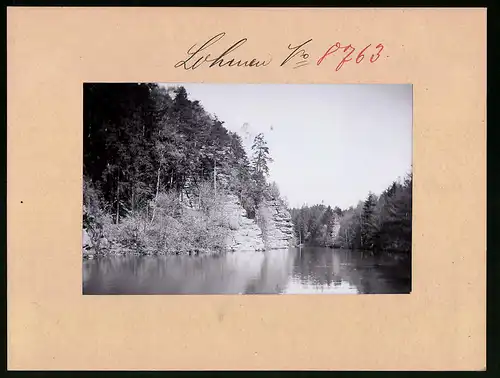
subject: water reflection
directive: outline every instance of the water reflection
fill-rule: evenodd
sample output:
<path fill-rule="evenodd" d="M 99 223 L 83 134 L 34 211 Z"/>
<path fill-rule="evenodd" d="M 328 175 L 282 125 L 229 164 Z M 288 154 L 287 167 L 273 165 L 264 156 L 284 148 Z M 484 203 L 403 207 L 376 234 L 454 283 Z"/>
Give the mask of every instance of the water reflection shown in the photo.
<path fill-rule="evenodd" d="M 325 294 L 388 293 L 409 293 L 411 286 L 411 274 L 410 259 L 387 255 L 376 257 L 366 252 L 307 247 L 299 249 L 279 250 L 263 252 L 237 252 L 214 256 L 171 256 L 149 257 L 130 256 L 110 257 L 84 261 L 83 266 L 83 294 L 280 294 L 306 294 L 310 293 Z"/>

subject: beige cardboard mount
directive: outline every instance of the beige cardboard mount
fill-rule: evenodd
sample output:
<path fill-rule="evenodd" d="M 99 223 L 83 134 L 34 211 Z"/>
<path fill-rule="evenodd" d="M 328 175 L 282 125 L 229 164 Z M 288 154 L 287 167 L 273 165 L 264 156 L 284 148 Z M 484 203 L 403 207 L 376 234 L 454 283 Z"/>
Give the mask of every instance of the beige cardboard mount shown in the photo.
<path fill-rule="evenodd" d="M 293 9 L 89 8 L 14 8 L 8 8 L 8 369 L 98 369 L 139 370 L 186 369 L 477 370 L 485 369 L 486 175 L 486 9 Z M 414 179 L 413 283 L 410 295 L 253 296 L 83 296 L 81 247 L 82 175 L 82 82 L 115 82 L 413 83 L 414 99 L 413 158 Z M 265 67 L 211 67 L 205 63 L 193 71 L 174 67 L 194 44 L 199 45 L 221 32 L 227 33 L 212 49 L 219 51 L 245 37 L 247 41 L 232 56 L 273 60 Z M 339 50 L 317 65 L 317 60 L 335 43 L 355 46 L 354 60 L 335 70 L 342 56 Z M 311 64 L 295 69 L 296 57 L 281 67 L 291 48 L 311 39 L 306 51 Z M 379 42 L 385 47 L 375 63 L 368 62 Z M 354 62 L 359 51 L 369 44 L 373 44 L 361 63 Z"/>

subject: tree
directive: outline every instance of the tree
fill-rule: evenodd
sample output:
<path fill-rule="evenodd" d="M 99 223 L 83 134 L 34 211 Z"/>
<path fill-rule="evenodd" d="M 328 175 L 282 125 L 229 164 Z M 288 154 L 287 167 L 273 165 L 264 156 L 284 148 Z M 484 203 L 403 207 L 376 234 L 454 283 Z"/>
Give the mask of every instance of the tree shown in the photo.
<path fill-rule="evenodd" d="M 162 190 L 175 190 L 182 194 L 185 188 L 214 178 L 214 173 L 239 176 L 238 188 L 243 188 L 248 177 L 248 160 L 237 135 L 230 135 L 220 120 L 206 112 L 199 102 L 190 100 L 184 87 L 167 89 L 154 84 L 105 84 L 84 84 L 84 174 L 100 188 L 105 202 L 109 204 L 116 223 L 129 213 L 141 209 Z"/>
<path fill-rule="evenodd" d="M 148 182 L 154 177 L 151 156 L 149 152 L 150 146 L 148 137 L 154 125 L 154 102 L 150 96 L 153 86 L 145 84 L 105 84 L 85 83 L 84 88 L 84 100 L 83 104 L 84 122 L 84 174 L 101 188 L 104 199 L 112 205 L 115 222 L 119 222 L 120 216 L 126 214 L 127 210 L 134 209 L 142 199 L 144 188 L 140 185 L 136 185 L 137 181 Z"/>
<path fill-rule="evenodd" d="M 373 249 L 374 239 L 377 230 L 377 226 L 375 216 L 376 198 L 374 194 L 370 192 L 363 205 L 360 228 L 361 248 L 366 249 Z"/>
<path fill-rule="evenodd" d="M 171 219 L 178 216 L 177 212 L 167 215 L 165 211 L 165 197 L 169 202 L 183 204 L 184 198 L 197 200 L 202 207 L 226 191 L 236 194 L 249 215 L 253 217 L 263 198 L 281 199 L 277 186 L 267 183 L 271 159 L 267 145 L 262 134 L 255 139 L 250 160 L 238 135 L 227 130 L 223 121 L 208 113 L 198 101 L 192 100 L 184 87 L 167 88 L 154 84 L 84 84 L 84 174 L 86 182 L 93 185 L 84 185 L 85 198 L 90 198 L 93 190 L 100 200 L 98 207 L 107 214 L 103 219 L 113 219 L 115 229 L 122 229 L 124 237 L 132 232 L 146 234 L 145 228 L 139 230 L 136 226 L 144 220 L 164 239 L 168 229 L 174 233 L 181 226 Z M 85 222 L 87 229 L 94 225 L 92 215 L 99 213 L 91 208 L 92 212 L 85 211 Z M 219 234 L 217 221 L 212 232 Z M 172 228 L 165 228 L 164 221 L 169 223 Z M 202 222 L 198 224 L 202 229 L 207 225 Z"/>
<path fill-rule="evenodd" d="M 370 192 L 364 202 L 360 202 L 357 207 L 351 207 L 343 211 L 333 211 L 341 214 L 338 225 L 338 231 L 335 243 L 344 248 L 360 248 L 373 250 L 377 252 L 388 250 L 407 252 L 411 251 L 412 225 L 412 175 L 411 171 L 403 181 L 394 181 L 383 191 L 379 197 Z"/>
<path fill-rule="evenodd" d="M 323 226 L 322 234 L 320 242 L 322 246 L 330 246 L 334 244 L 334 241 L 332 237 L 332 234 L 334 230 L 336 215 L 331 207 L 332 206 L 328 206 L 323 215 L 321 222 Z"/>
<path fill-rule="evenodd" d="M 333 212 L 338 216 L 336 217 L 341 217 L 343 215 L 343 211 L 337 206 L 335 206 L 335 209 L 334 207 Z"/>
<path fill-rule="evenodd" d="M 291 209 L 291 215 L 295 233 L 297 240 L 301 240 L 305 244 L 319 246 L 331 246 L 335 243 L 334 230 L 337 235 L 338 218 L 331 206 L 326 206 L 322 204 L 318 205 L 308 206 L 304 205 L 299 209 Z"/>
<path fill-rule="evenodd" d="M 253 151 L 252 160 L 252 166 L 254 173 L 258 175 L 262 175 L 266 178 L 269 174 L 269 169 L 268 164 L 274 160 L 270 156 L 269 149 L 265 140 L 263 133 L 259 133 L 255 138 L 252 147 L 252 153 Z"/>
<path fill-rule="evenodd" d="M 246 210 L 250 217 L 254 217 L 257 208 L 264 198 L 267 184 L 266 179 L 269 173 L 268 163 L 273 161 L 270 156 L 269 149 L 262 133 L 260 133 L 255 138 L 252 147 L 252 158 L 250 166 L 250 180 L 246 183 L 246 187 L 244 191 L 245 200 L 244 201 Z"/>

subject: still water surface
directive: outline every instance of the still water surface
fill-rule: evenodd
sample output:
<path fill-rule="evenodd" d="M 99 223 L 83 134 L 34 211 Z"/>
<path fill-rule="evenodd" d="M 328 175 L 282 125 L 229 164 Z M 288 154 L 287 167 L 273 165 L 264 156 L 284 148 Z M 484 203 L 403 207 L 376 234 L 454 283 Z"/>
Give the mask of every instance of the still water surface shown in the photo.
<path fill-rule="evenodd" d="M 83 261 L 83 294 L 356 294 L 409 293 L 411 289 L 411 258 L 398 255 L 385 255 L 381 257 L 375 257 L 369 252 L 307 247 L 263 252 L 235 252 L 212 256 L 123 256 L 99 258 Z"/>

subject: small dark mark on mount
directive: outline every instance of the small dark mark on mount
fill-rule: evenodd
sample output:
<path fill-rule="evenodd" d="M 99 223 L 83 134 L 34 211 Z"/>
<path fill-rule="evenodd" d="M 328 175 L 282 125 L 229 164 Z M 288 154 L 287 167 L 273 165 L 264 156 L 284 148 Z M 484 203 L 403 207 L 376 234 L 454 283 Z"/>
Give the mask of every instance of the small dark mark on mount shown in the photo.
<path fill-rule="evenodd" d="M 20 201 L 21 204 L 23 204 L 23 201 Z"/>
<path fill-rule="evenodd" d="M 223 322 L 224 320 L 224 315 L 223 313 L 219 313 L 218 316 L 218 320 L 219 322 Z"/>

